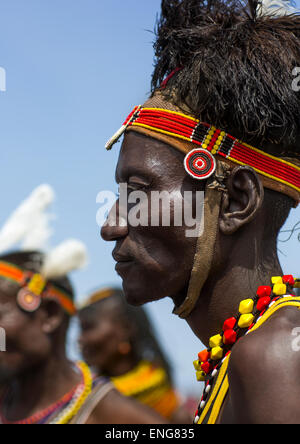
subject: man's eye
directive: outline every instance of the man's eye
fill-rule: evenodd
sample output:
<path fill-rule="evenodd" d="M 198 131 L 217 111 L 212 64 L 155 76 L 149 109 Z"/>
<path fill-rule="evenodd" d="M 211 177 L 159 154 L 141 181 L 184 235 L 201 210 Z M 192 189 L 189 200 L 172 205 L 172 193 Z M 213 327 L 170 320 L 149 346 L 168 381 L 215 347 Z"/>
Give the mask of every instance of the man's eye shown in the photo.
<path fill-rule="evenodd" d="M 138 191 L 147 191 L 148 187 L 146 184 L 130 183 L 129 183 L 127 187 L 129 192 Z"/>

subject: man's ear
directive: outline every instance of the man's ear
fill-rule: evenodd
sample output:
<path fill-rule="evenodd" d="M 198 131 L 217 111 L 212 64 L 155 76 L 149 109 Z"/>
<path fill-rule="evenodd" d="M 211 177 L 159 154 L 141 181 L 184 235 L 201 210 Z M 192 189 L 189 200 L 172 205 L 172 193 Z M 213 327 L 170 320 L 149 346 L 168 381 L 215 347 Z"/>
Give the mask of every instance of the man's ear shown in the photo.
<path fill-rule="evenodd" d="M 63 322 L 65 314 L 62 308 L 59 304 L 54 301 L 44 299 L 40 309 L 43 313 L 42 318 L 42 329 L 45 334 L 51 334 L 55 332 L 59 328 Z"/>
<path fill-rule="evenodd" d="M 242 166 L 234 168 L 226 183 L 227 190 L 224 194 L 220 214 L 220 229 L 223 234 L 230 235 L 236 232 L 240 228 L 253 220 L 261 207 L 264 199 L 264 189 L 261 181 L 255 171 L 251 168 L 247 166 L 243 167 Z"/>

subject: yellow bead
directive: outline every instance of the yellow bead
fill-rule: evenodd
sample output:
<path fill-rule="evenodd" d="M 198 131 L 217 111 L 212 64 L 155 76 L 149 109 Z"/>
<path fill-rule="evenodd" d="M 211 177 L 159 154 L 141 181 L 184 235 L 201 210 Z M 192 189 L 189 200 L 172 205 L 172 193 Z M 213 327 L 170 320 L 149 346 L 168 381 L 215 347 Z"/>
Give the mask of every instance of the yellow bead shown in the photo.
<path fill-rule="evenodd" d="M 196 373 L 196 377 L 198 382 L 202 382 L 206 380 L 206 374 L 202 371 L 197 371 Z"/>
<path fill-rule="evenodd" d="M 224 355 L 223 349 L 220 347 L 214 347 L 211 352 L 211 359 L 214 360 L 219 360 L 223 358 L 223 353 Z"/>
<path fill-rule="evenodd" d="M 244 314 L 249 314 L 253 312 L 254 306 L 254 302 L 252 299 L 248 299 L 241 302 L 239 308 L 239 313 L 243 315 Z"/>
<path fill-rule="evenodd" d="M 196 371 L 201 371 L 201 362 L 200 364 L 199 360 L 197 360 L 193 362 L 194 367 Z"/>
<path fill-rule="evenodd" d="M 283 284 L 283 282 L 282 277 L 278 276 L 280 277 L 272 277 L 272 279 L 271 280 L 273 285 L 279 284 Z"/>
<path fill-rule="evenodd" d="M 207 149 L 208 145 L 204 143 L 203 145 L 202 143 L 202 148 Z"/>
<path fill-rule="evenodd" d="M 248 328 L 252 324 L 254 320 L 254 316 L 251 314 L 243 314 L 240 318 L 238 324 L 239 327 L 242 328 Z"/>
<path fill-rule="evenodd" d="M 216 155 L 217 154 L 217 150 L 213 149 L 211 152 L 211 154 Z"/>
<path fill-rule="evenodd" d="M 221 145 L 221 141 L 219 140 L 217 140 L 216 143 L 217 146 L 220 146 Z"/>
<path fill-rule="evenodd" d="M 221 335 L 217 335 L 212 337 L 211 336 L 209 343 L 210 348 L 219 347 L 222 345 L 223 345 L 223 340 Z"/>
<path fill-rule="evenodd" d="M 278 296 L 286 295 L 287 293 L 287 286 L 284 284 L 277 284 L 275 285 L 274 285 L 273 289 L 273 293 Z"/>
<path fill-rule="evenodd" d="M 227 135 L 226 134 L 223 130 L 221 133 L 221 137 L 222 135 L 223 137 Z"/>

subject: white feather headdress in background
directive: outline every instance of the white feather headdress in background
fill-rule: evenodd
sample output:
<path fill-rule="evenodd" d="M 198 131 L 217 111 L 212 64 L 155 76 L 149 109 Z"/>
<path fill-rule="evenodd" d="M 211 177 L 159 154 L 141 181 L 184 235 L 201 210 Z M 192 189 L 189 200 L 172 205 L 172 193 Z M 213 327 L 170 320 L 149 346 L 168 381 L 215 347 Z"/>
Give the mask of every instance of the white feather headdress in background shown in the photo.
<path fill-rule="evenodd" d="M 8 219 L 0 231 L 0 254 L 7 251 L 16 245 L 23 242 L 26 247 L 25 249 L 30 249 L 32 245 L 34 245 L 43 249 L 51 234 L 51 231 L 49 225 L 49 215 L 46 214 L 46 211 L 53 202 L 55 197 L 53 189 L 47 185 L 41 185 L 32 192 L 28 198 L 24 200 L 21 204 L 12 214 Z M 35 234 L 39 239 L 38 243 Z"/>
<path fill-rule="evenodd" d="M 262 0 L 258 1 L 257 10 L 257 17 L 269 16 L 270 15 L 277 17 L 279 17 L 299 12 L 295 7 L 294 2 L 289 0 Z"/>
<path fill-rule="evenodd" d="M 10 216 L 0 231 L 0 254 L 6 253 L 14 247 L 18 246 L 21 251 L 31 251 L 38 250 L 45 253 L 44 263 L 41 272 L 46 279 L 52 279 L 64 276 L 74 270 L 80 269 L 86 265 L 87 261 L 87 251 L 86 247 L 82 242 L 73 239 L 67 240 L 52 250 L 47 250 L 47 243 L 53 232 L 49 224 L 54 216 L 47 211 L 55 198 L 54 190 L 48 185 L 41 185 L 32 192 Z"/>

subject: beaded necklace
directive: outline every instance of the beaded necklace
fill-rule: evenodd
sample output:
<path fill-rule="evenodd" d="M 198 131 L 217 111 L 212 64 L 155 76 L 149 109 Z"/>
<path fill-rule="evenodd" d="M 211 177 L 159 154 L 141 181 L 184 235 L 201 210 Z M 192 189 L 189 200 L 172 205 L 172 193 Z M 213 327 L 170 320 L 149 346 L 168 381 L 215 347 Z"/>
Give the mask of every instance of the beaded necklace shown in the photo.
<path fill-rule="evenodd" d="M 168 383 L 167 375 L 164 369 L 159 367 L 156 367 L 152 364 L 150 362 L 142 361 L 132 370 L 124 375 L 116 377 L 111 378 L 111 381 L 115 386 L 123 395 L 131 397 L 137 397 L 156 388 Z"/>
<path fill-rule="evenodd" d="M 226 320 L 223 325 L 223 332 L 210 338 L 209 344 L 209 348 L 199 353 L 198 358 L 194 363 L 197 380 L 205 383 L 204 391 L 199 405 L 195 415 L 195 424 L 198 424 L 201 415 L 208 401 L 210 393 L 216 378 L 224 362 L 229 356 L 235 343 L 241 338 L 249 333 L 266 311 L 279 299 L 284 297 L 295 288 L 300 288 L 300 279 L 295 279 L 292 275 L 288 275 L 281 277 L 273 277 L 271 280 L 273 286 L 260 286 L 257 291 L 255 298 L 244 300 L 240 303 L 238 315 Z"/>
<path fill-rule="evenodd" d="M 68 424 L 72 419 L 79 411 L 91 393 L 93 384 L 93 379 L 92 374 L 88 366 L 84 362 L 80 362 L 76 365 L 78 365 L 82 373 L 83 380 L 81 384 L 77 388 L 71 401 L 59 414 L 50 424 Z"/>
<path fill-rule="evenodd" d="M 81 382 L 73 389 L 59 400 L 47 408 L 23 420 L 17 421 L 9 421 L 2 412 L 5 399 L 5 394 L 2 398 L 0 404 L 0 421 L 2 424 L 13 425 L 21 425 L 44 424 L 46 423 L 48 418 L 53 416 L 56 411 L 62 411 L 52 423 L 53 424 L 66 424 L 74 417 L 81 407 L 90 393 L 92 384 L 92 378 L 91 373 L 87 365 L 82 362 L 76 363 L 76 368 L 81 372 Z"/>
<path fill-rule="evenodd" d="M 164 368 L 155 366 L 153 363 L 146 361 L 141 361 L 135 368 L 126 374 L 118 377 L 111 378 L 111 381 L 119 392 L 125 396 L 130 397 L 158 412 L 164 418 L 170 419 L 180 406 L 180 401 L 178 396 L 172 387 L 167 374 Z"/>

